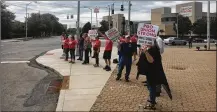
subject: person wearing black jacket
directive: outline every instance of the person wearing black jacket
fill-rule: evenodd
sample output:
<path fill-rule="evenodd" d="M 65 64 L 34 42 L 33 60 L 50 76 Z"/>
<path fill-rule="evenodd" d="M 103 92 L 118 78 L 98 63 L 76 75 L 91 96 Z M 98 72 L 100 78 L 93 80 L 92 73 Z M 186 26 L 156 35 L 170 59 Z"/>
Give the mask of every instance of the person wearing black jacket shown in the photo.
<path fill-rule="evenodd" d="M 79 52 L 79 57 L 80 58 L 76 59 L 82 61 L 83 60 L 84 46 L 84 38 L 86 35 L 84 32 L 83 36 L 81 36 L 78 42 Z"/>
<path fill-rule="evenodd" d="M 140 74 L 145 75 L 146 75 L 147 82 L 147 86 L 149 91 L 149 95 L 150 97 L 148 101 L 151 104 L 146 105 L 146 109 L 147 108 L 155 109 L 156 99 L 156 86 L 163 83 L 164 78 L 160 78 L 162 77 L 161 72 L 162 72 L 161 67 L 161 56 L 159 48 L 158 50 L 156 39 L 153 46 L 148 45 L 143 48 L 143 53 L 142 51 L 138 64 L 137 62 L 138 69 Z"/>
<path fill-rule="evenodd" d="M 120 48 L 120 52 L 122 55 L 122 59 L 121 57 L 120 63 L 118 68 L 118 72 L 116 80 L 120 80 L 122 73 L 123 68 L 124 70 L 124 66 L 126 66 L 126 71 L 125 78 L 126 82 L 129 82 L 129 77 L 131 69 L 132 61 L 133 51 L 133 47 L 131 42 L 130 41 L 130 37 L 127 37 L 125 41 L 127 42 L 121 44 Z"/>

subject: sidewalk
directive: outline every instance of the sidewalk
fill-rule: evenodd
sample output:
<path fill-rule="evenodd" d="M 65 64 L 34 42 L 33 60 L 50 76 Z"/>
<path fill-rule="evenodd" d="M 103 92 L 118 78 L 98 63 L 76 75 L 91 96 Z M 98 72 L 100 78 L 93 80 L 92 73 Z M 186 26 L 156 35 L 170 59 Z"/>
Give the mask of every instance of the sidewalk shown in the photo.
<path fill-rule="evenodd" d="M 65 60 L 60 58 L 62 54 L 62 49 L 57 49 L 49 51 L 44 55 L 36 59 L 37 62 L 46 66 L 54 69 L 58 72 L 63 76 L 65 77 L 69 76 L 69 88 L 63 89 L 60 92 L 60 94 L 57 106 L 56 111 L 89 111 L 100 93 L 105 84 L 109 78 L 112 72 L 116 67 L 116 64 L 111 63 L 111 69 L 113 69 L 109 72 L 103 70 L 105 63 L 102 57 L 104 48 L 102 46 L 99 57 L 100 61 L 100 67 L 96 68 L 92 66 L 95 64 L 95 59 L 94 59 L 90 57 L 90 64 L 88 65 L 82 65 L 82 61 L 78 61 L 77 59 L 75 64 L 71 64 L 67 62 L 63 61 Z M 112 60 L 117 57 L 117 49 L 118 48 L 114 47 L 112 53 Z M 71 72 L 70 70 L 71 67 Z"/>

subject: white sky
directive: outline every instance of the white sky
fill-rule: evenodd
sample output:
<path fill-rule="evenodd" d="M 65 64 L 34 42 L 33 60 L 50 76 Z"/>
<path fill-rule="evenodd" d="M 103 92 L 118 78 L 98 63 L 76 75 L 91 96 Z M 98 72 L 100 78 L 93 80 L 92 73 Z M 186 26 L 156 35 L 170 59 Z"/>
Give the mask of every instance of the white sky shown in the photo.
<path fill-rule="evenodd" d="M 58 17 L 60 21 L 63 24 L 67 24 L 69 28 L 70 27 L 75 27 L 75 24 L 77 20 L 77 1 L 39 1 L 36 3 L 32 2 L 28 7 L 28 13 L 35 13 L 40 11 L 40 13 L 49 13 L 53 14 Z M 80 25 L 83 26 L 86 22 L 91 21 L 91 14 L 89 9 L 87 8 L 83 8 L 86 7 L 95 8 L 96 6 L 101 7 L 97 16 L 98 16 L 98 21 L 101 21 L 103 16 L 107 16 L 108 14 L 108 10 L 107 6 L 113 3 L 115 4 L 115 14 L 124 14 L 125 18 L 128 19 L 128 2 L 116 1 L 81 1 L 81 6 L 80 13 L 81 11 L 80 20 Z M 172 13 L 176 12 L 174 7 L 178 4 L 190 2 L 192 1 L 131 1 L 132 5 L 131 10 L 132 8 L 131 15 L 131 20 L 134 21 L 143 21 L 150 20 L 151 16 L 150 13 L 151 9 L 155 8 L 166 7 L 171 7 L 172 9 Z M 26 4 L 30 3 L 32 1 L 7 1 L 5 3 L 8 5 L 7 9 L 15 13 L 16 17 L 16 21 L 17 20 L 24 22 L 25 12 L 25 8 Z M 210 9 L 211 13 L 216 12 L 216 3 L 215 1 L 211 1 Z M 207 1 L 200 1 L 203 2 L 203 12 L 207 12 Z M 67 14 L 73 14 L 75 18 L 67 20 Z M 96 15 L 94 12 L 92 20 L 93 24 L 96 24 Z M 125 10 L 124 12 L 120 11 L 120 7 L 123 2 Z"/>

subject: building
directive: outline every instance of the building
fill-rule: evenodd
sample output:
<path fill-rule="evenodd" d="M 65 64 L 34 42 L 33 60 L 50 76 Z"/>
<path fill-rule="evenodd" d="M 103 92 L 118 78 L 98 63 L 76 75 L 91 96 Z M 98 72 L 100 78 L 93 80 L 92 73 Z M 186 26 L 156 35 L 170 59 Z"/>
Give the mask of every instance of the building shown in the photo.
<path fill-rule="evenodd" d="M 122 32 L 123 30 L 123 25 L 122 23 L 124 19 L 123 20 L 124 15 L 122 14 L 115 14 L 111 16 L 110 17 L 111 21 L 110 25 L 111 23 L 111 28 L 113 27 L 117 28 L 119 32 Z M 133 21 L 132 20 L 133 24 L 131 27 L 131 34 L 135 33 L 137 32 L 137 28 L 139 23 L 144 23 L 151 24 L 151 21 Z M 125 20 L 125 22 L 124 31 L 126 32 L 128 28 L 128 20 Z M 109 20 L 109 16 L 105 16 L 104 15 L 103 20 L 107 21 Z"/>
<path fill-rule="evenodd" d="M 109 17 L 110 16 L 105 16 L 104 15 L 103 20 L 108 21 L 109 21 L 110 18 L 111 24 L 110 22 L 111 29 L 113 27 L 117 28 L 119 32 L 121 32 L 123 28 L 122 24 L 124 15 L 122 14 L 115 14 L 111 16 Z"/>
<path fill-rule="evenodd" d="M 206 19 L 207 18 L 207 14 L 206 12 L 202 12 L 202 2 L 192 2 L 188 3 L 180 4 L 176 5 L 176 13 L 171 13 L 171 8 L 169 7 L 165 7 L 153 9 L 151 11 L 151 24 L 157 25 L 161 28 L 160 29 L 164 30 L 163 36 L 164 35 L 176 35 L 176 33 L 173 29 L 173 25 L 175 21 L 176 22 L 178 14 L 179 15 L 181 15 L 189 17 L 189 18 L 192 23 L 192 24 L 197 20 L 202 18 Z M 216 17 L 216 13 L 210 13 L 210 18 L 213 19 Z"/>

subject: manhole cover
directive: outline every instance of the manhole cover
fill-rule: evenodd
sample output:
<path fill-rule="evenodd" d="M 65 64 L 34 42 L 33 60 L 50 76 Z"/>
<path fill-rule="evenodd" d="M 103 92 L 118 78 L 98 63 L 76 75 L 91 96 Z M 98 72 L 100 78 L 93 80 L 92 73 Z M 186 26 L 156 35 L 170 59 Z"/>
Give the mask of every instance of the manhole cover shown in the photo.
<path fill-rule="evenodd" d="M 186 68 L 187 67 L 177 66 L 172 66 L 171 69 L 180 70 L 185 70 Z"/>

